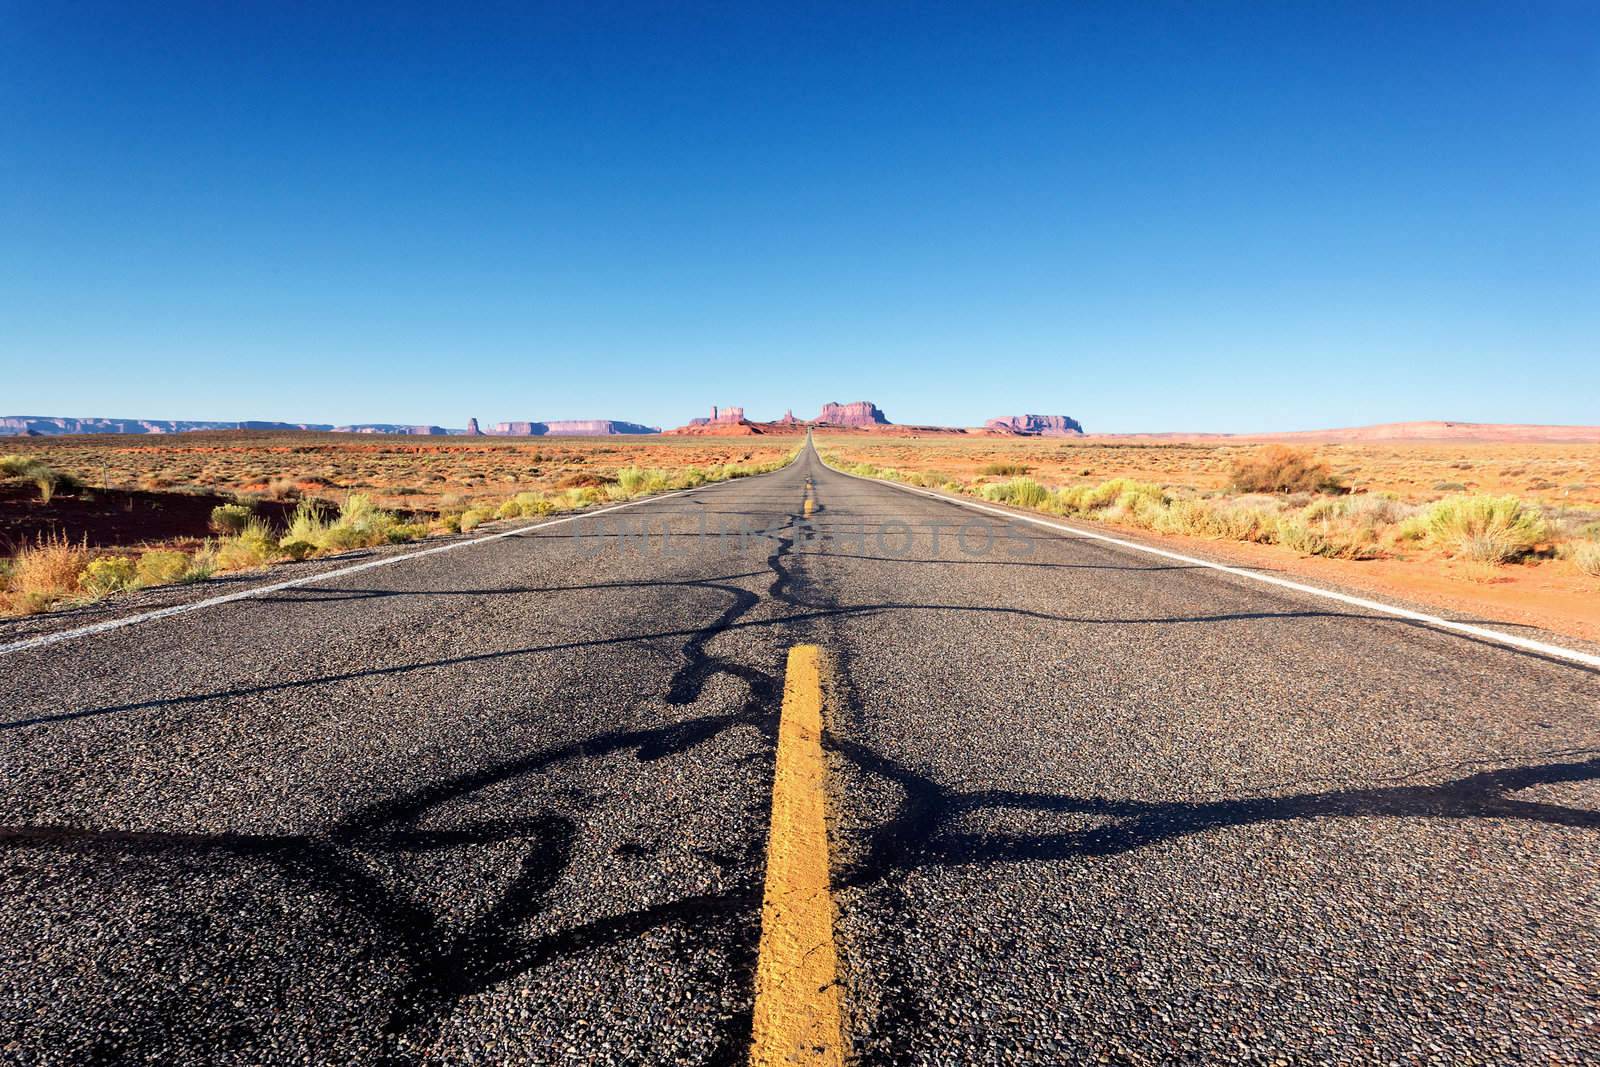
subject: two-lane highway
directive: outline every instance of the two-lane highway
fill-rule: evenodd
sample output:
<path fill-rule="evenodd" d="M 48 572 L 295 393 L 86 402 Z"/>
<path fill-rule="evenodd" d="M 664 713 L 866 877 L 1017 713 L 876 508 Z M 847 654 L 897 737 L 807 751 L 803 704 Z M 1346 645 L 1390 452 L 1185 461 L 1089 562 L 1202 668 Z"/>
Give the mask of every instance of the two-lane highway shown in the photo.
<path fill-rule="evenodd" d="M 795 645 L 820 649 L 832 908 L 844 1050 L 864 1062 L 1593 1061 L 1600 1057 L 1600 682 L 1594 669 L 994 515 L 828 470 L 809 448 L 787 469 L 383 567 L 0 656 L 0 1049 L 15 1062 L 743 1062 L 751 1047 L 785 667 Z"/>

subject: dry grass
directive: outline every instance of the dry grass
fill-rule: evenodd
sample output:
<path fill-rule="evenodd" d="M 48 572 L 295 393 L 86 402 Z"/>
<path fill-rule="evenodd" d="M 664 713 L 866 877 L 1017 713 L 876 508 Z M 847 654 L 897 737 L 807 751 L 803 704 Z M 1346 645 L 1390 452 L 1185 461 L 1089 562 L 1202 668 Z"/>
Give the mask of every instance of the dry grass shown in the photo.
<path fill-rule="evenodd" d="M 256 518 L 250 518 L 238 534 L 220 539 L 210 548 L 209 560 L 217 571 L 225 572 L 255 569 L 269 564 L 283 554 L 279 547 L 279 539 L 265 522 Z"/>
<path fill-rule="evenodd" d="M 136 566 L 136 581 L 141 586 L 163 585 L 179 582 L 189 576 L 191 568 L 191 556 L 183 551 L 158 549 L 143 552 Z"/>
<path fill-rule="evenodd" d="M 1578 569 L 1589 577 L 1600 578 L 1600 542 L 1594 541 L 1582 541 L 1573 543 L 1570 547 L 1568 555 Z"/>
<path fill-rule="evenodd" d="M 79 577 L 89 563 L 90 553 L 86 546 L 69 542 L 63 537 L 43 537 L 33 544 L 23 547 L 12 562 L 5 586 L 7 605 L 14 614 L 31 614 L 46 610 L 57 602 L 75 595 L 79 590 Z"/>
<path fill-rule="evenodd" d="M 71 490 L 81 487 L 82 482 L 76 477 L 56 470 L 40 457 L 35 455 L 11 454 L 0 457 L 0 478 L 17 479 L 32 483 L 37 490 L 41 502 L 48 504 L 53 498 L 58 489 Z"/>
<path fill-rule="evenodd" d="M 252 516 L 252 508 L 245 504 L 228 504 L 215 507 L 211 513 L 211 526 L 213 531 L 221 536 L 236 536 L 242 533 Z"/>

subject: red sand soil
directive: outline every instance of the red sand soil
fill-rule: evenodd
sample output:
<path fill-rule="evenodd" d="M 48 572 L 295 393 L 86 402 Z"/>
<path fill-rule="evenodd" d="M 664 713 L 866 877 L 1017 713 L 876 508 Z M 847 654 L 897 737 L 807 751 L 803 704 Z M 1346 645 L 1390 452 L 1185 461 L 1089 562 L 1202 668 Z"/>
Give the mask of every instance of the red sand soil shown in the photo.
<path fill-rule="evenodd" d="M 1260 568 L 1309 580 L 1313 584 L 1321 581 L 1359 594 L 1466 615 L 1476 622 L 1529 626 L 1600 643 L 1600 585 L 1563 560 L 1534 561 L 1513 566 L 1479 568 L 1453 561 L 1390 559 L 1356 561 L 1304 556 L 1283 546 L 1193 538 L 1118 527 L 1114 524 L 1083 522 L 1082 527 L 1153 544 L 1174 551 L 1213 557 L 1236 566 Z"/>

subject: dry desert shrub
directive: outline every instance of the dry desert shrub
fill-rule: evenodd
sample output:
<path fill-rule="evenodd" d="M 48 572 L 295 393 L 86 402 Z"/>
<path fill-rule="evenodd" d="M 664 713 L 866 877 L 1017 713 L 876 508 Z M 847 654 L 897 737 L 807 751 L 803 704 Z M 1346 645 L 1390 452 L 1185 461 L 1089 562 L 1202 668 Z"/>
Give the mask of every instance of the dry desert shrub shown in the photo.
<path fill-rule="evenodd" d="M 258 568 L 269 564 L 281 554 L 278 545 L 278 541 L 266 523 L 256 518 L 250 518 L 237 535 L 220 539 L 215 546 L 212 560 L 216 570 L 225 572 Z"/>
<path fill-rule="evenodd" d="M 126 556 L 109 556 L 92 559 L 78 577 L 79 589 L 89 596 L 97 598 L 134 588 L 137 584 L 137 568 L 133 558 Z"/>
<path fill-rule="evenodd" d="M 460 516 L 459 529 L 461 533 L 470 533 L 484 522 L 494 518 L 494 513 L 486 508 L 473 507 L 469 509 Z"/>
<path fill-rule="evenodd" d="M 1572 544 L 1569 549 L 1568 555 L 1580 571 L 1592 577 L 1600 578 L 1600 542 L 1594 541 L 1580 541 Z"/>
<path fill-rule="evenodd" d="M 334 552 L 380 545 L 399 540 L 412 540 L 416 538 L 415 528 L 402 523 L 394 513 L 378 508 L 370 497 L 361 493 L 354 493 L 347 498 L 335 518 L 313 501 L 302 500 L 291 519 L 289 530 L 283 540 L 284 546 L 295 545 L 296 559 L 308 554 L 299 545 L 310 545 L 315 551 Z"/>
<path fill-rule="evenodd" d="M 1274 493 L 1317 492 L 1338 489 L 1339 485 L 1326 464 L 1318 460 L 1308 451 L 1280 445 L 1268 445 L 1251 456 L 1235 463 L 1231 475 L 1231 485 L 1240 492 L 1267 492 Z"/>
<path fill-rule="evenodd" d="M 0 458 L 0 477 L 16 478 L 32 482 L 38 490 L 41 502 L 49 504 L 58 490 L 73 491 L 82 487 L 82 482 L 77 477 L 56 470 L 38 457 L 10 454 Z"/>
<path fill-rule="evenodd" d="M 139 559 L 136 568 L 136 580 L 140 586 L 153 586 L 171 584 L 182 580 L 190 574 L 190 558 L 187 553 L 176 550 L 157 549 L 144 552 Z"/>
<path fill-rule="evenodd" d="M 521 517 L 535 517 L 551 513 L 554 509 L 553 504 L 540 493 L 530 491 L 518 492 L 512 500 L 517 504 Z"/>
<path fill-rule="evenodd" d="M 242 532 L 252 517 L 252 508 L 245 504 L 236 503 L 220 505 L 212 509 L 210 523 L 212 530 L 220 536 L 236 536 Z"/>
<path fill-rule="evenodd" d="M 1309 518 L 1303 513 L 1279 520 L 1276 537 L 1278 543 L 1303 554 L 1345 559 L 1371 559 L 1381 555 L 1377 532 L 1373 527 L 1339 522 L 1335 517 Z"/>
<path fill-rule="evenodd" d="M 1538 508 L 1529 506 L 1515 496 L 1462 495 L 1444 499 L 1432 505 L 1426 512 L 1425 527 L 1430 542 L 1454 555 L 1481 562 L 1493 564 L 1505 563 L 1525 556 L 1548 535 L 1548 527 Z"/>
<path fill-rule="evenodd" d="M 90 554 L 86 544 L 73 544 L 62 534 L 43 536 L 31 545 L 24 546 L 13 561 L 6 589 L 9 605 L 14 612 L 29 614 L 44 611 L 57 601 L 78 592 L 78 578 L 88 564 Z"/>
<path fill-rule="evenodd" d="M 1006 482 L 991 484 L 983 487 L 981 494 L 984 499 L 1023 508 L 1038 508 L 1048 500 L 1050 493 L 1044 486 L 1030 478 L 1024 477 L 1015 477 Z"/>

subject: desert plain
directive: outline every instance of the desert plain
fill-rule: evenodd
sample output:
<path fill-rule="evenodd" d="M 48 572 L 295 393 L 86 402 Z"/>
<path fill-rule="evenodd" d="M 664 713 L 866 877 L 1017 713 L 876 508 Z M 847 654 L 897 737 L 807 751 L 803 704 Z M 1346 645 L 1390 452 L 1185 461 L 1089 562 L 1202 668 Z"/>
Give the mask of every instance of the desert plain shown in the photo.
<path fill-rule="evenodd" d="M 829 461 L 850 471 L 1057 514 L 1245 565 L 1269 568 L 1423 606 L 1600 641 L 1600 574 L 1590 572 L 1600 537 L 1600 444 L 1514 441 L 1391 441 L 1294 445 L 1293 452 L 1328 474 L 1328 485 L 1312 491 L 1249 493 L 1235 485 L 1238 470 L 1271 445 L 1226 439 L 1146 440 L 817 430 L 817 447 Z M 0 574 L 14 587 L 20 560 L 41 543 L 68 544 L 78 553 L 66 568 L 111 555 L 131 560 L 153 551 L 199 554 L 240 531 L 217 528 L 216 508 L 243 507 L 271 541 L 286 538 L 297 510 L 320 509 L 331 517 L 351 499 L 392 518 L 376 540 L 455 535 L 487 522 L 590 507 L 699 480 L 755 473 L 786 461 L 805 439 L 798 429 L 792 434 L 560 438 L 410 437 L 324 433 L 219 431 L 155 437 L 83 436 L 7 440 L 11 476 L 0 481 Z M 1440 501 L 1514 500 L 1519 516 L 1533 519 L 1525 544 L 1494 559 L 1420 530 Z M 29 601 L 29 610 L 63 606 L 120 589 L 116 580 Z M 1206 508 L 1256 516 L 1242 531 L 1178 519 Z M 265 551 L 224 553 L 225 569 L 273 565 L 300 557 Z M 1109 486 L 1102 508 L 1056 507 L 1058 495 Z M 1161 514 L 1131 507 L 1126 487 L 1160 496 Z M 1360 538 L 1339 540 L 1332 528 L 1347 513 L 1360 516 Z M 373 544 L 333 537 L 326 550 L 360 550 Z M 48 493 L 34 475 L 41 469 L 59 479 Z M 19 610 L 19 590 L 11 589 L 10 610 Z"/>

